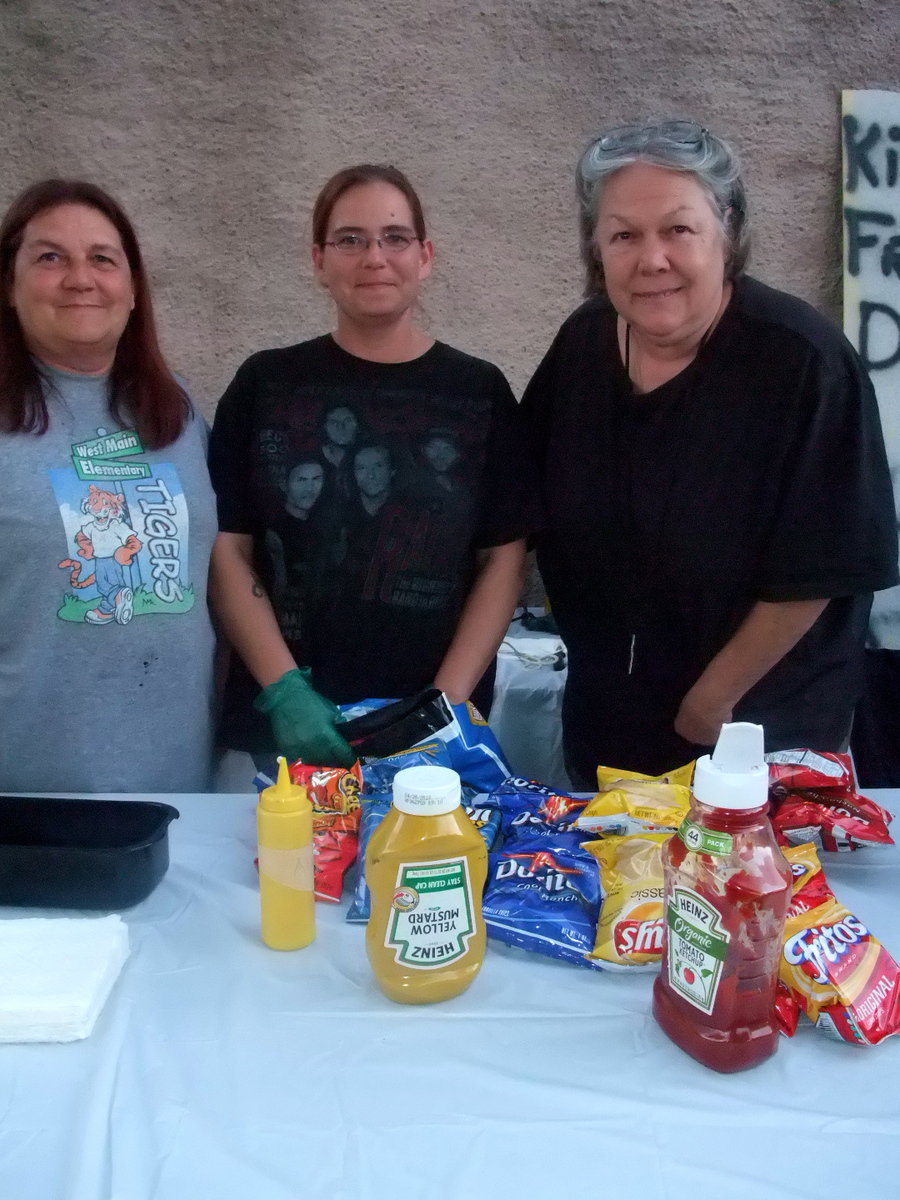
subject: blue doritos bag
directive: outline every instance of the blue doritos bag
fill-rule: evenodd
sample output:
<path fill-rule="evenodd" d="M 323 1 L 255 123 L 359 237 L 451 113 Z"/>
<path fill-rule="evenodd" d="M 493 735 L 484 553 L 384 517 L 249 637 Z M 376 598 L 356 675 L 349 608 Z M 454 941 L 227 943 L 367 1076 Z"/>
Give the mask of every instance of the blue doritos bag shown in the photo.
<path fill-rule="evenodd" d="M 553 838 L 523 832 L 505 840 L 501 849 L 490 854 L 483 912 L 489 936 L 504 943 L 585 967 L 599 969 L 600 963 L 586 956 L 594 949 L 601 898 L 599 868 L 596 858 L 581 847 L 581 837 L 576 833 L 559 833 Z"/>
<path fill-rule="evenodd" d="M 502 816 L 502 830 L 504 838 L 521 835 L 553 838 L 560 834 L 576 833 L 579 840 L 589 840 L 597 835 L 592 831 L 576 831 L 575 822 L 588 803 L 588 799 L 552 789 L 526 779 L 511 777 L 490 793 L 489 801 L 500 809 Z"/>

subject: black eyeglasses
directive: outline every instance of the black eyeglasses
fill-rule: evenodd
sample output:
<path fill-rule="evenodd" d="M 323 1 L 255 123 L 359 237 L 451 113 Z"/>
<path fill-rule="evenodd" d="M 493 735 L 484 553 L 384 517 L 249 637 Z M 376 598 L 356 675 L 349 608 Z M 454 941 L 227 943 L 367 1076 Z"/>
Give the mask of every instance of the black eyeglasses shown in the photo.
<path fill-rule="evenodd" d="M 377 244 L 385 253 L 397 254 L 404 253 L 414 242 L 421 241 L 415 235 L 400 232 L 389 232 L 378 237 L 370 238 L 358 233 L 351 233 L 341 234 L 333 240 L 323 242 L 322 246 L 330 246 L 340 253 L 349 256 L 359 255 L 368 250 L 372 244 Z"/>
<path fill-rule="evenodd" d="M 709 132 L 706 128 L 693 121 L 674 120 L 650 124 L 640 127 L 632 125 L 616 127 L 600 137 L 594 144 L 594 149 L 604 153 L 642 148 L 658 137 L 680 145 L 698 148 L 702 145 Z"/>

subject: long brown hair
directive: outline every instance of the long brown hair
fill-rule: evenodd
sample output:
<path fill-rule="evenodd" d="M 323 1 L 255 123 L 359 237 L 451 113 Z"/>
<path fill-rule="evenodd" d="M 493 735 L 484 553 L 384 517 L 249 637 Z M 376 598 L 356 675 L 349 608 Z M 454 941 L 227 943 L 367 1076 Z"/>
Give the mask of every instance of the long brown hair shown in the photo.
<path fill-rule="evenodd" d="M 188 397 L 165 363 L 157 337 L 149 285 L 135 230 L 118 202 L 95 184 L 77 180 L 48 179 L 29 186 L 12 203 L 0 226 L 0 430 L 44 435 L 49 425 L 49 413 L 39 370 L 30 354 L 16 310 L 10 304 L 15 262 L 28 223 L 39 214 L 64 204 L 79 204 L 98 210 L 117 230 L 130 268 L 135 296 L 134 308 L 117 346 L 109 380 L 109 406 L 111 415 L 121 424 L 133 424 L 145 445 L 153 449 L 171 444 L 183 430 L 191 411 Z"/>
<path fill-rule="evenodd" d="M 420 241 L 426 241 L 426 230 L 424 214 L 420 198 L 405 174 L 394 166 L 377 164 L 361 164 L 340 170 L 328 180 L 319 193 L 314 205 L 312 219 L 313 243 L 321 247 L 326 241 L 331 213 L 338 199 L 352 187 L 375 182 L 382 182 L 392 185 L 404 195 L 409 204 L 413 221 L 413 230 Z"/>

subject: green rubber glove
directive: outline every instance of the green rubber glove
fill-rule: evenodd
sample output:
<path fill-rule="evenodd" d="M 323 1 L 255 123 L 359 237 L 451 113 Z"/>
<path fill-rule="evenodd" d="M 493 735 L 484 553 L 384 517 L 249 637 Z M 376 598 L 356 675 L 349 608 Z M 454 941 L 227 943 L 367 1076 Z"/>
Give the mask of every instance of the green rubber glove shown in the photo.
<path fill-rule="evenodd" d="M 256 709 L 268 714 L 278 750 L 291 761 L 298 758 L 307 764 L 318 766 L 353 766 L 356 756 L 344 738 L 336 731 L 335 724 L 340 716 L 338 708 L 314 689 L 309 681 L 310 669 L 292 669 L 263 690 L 254 702 Z"/>

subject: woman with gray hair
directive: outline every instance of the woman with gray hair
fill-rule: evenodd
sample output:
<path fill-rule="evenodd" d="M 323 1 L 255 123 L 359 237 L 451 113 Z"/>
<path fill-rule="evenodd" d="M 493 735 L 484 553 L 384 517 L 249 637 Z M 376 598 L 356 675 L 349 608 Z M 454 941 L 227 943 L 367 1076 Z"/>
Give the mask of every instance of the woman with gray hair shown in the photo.
<path fill-rule="evenodd" d="M 523 398 L 539 463 L 546 524 L 538 540 L 538 562 L 570 660 L 562 718 L 567 762 L 574 785 L 589 786 L 598 763 L 660 774 L 708 750 L 724 721 L 747 719 L 764 725 L 767 751 L 801 745 L 825 749 L 844 748 L 859 690 L 859 670 L 871 593 L 897 581 L 897 550 L 891 490 L 874 393 L 858 357 L 839 331 L 805 303 L 744 275 L 750 245 L 747 206 L 736 154 L 726 142 L 692 121 L 664 120 L 618 127 L 591 142 L 577 168 L 581 245 L 587 276 L 587 301 L 565 322 Z"/>

